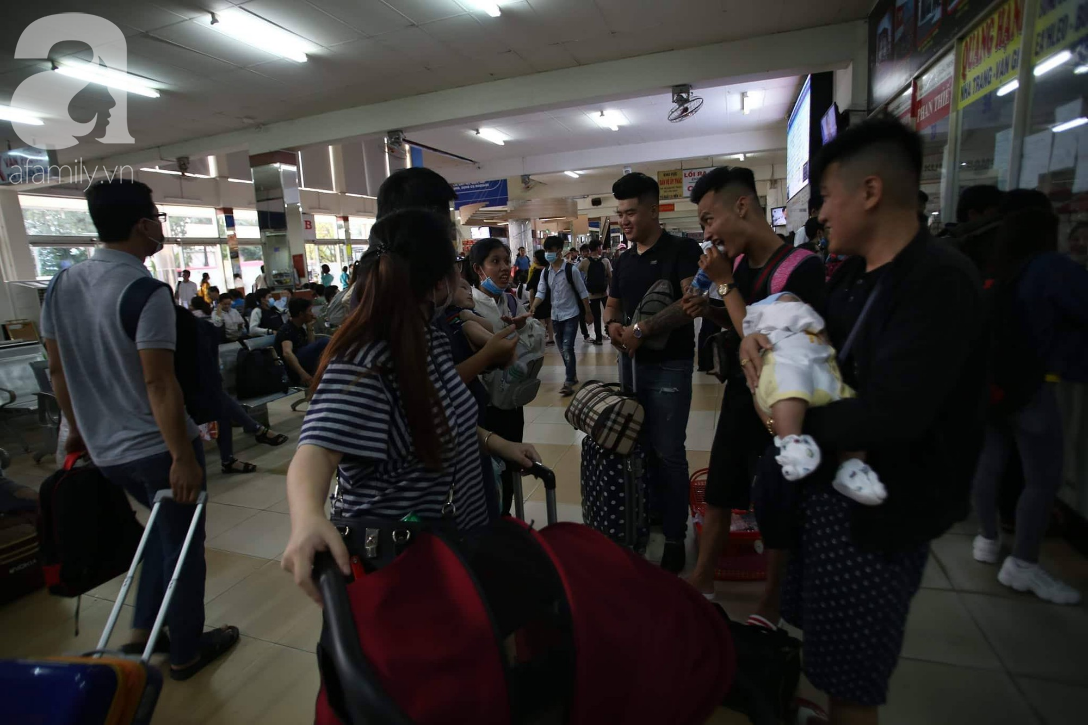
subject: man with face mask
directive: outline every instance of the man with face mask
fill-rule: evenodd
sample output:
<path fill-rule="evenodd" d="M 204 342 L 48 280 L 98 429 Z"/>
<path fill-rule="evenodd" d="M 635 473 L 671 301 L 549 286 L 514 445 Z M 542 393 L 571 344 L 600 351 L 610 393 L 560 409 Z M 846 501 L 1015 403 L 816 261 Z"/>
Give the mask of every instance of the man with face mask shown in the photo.
<path fill-rule="evenodd" d="M 172 490 L 174 502 L 164 504 L 143 560 L 130 649 L 139 652 L 147 640 L 194 511 L 191 505 L 205 487 L 204 449 L 196 427 L 187 414 L 175 371 L 176 321 L 171 291 L 166 285 L 151 294 L 141 312 L 134 340 L 123 329 L 117 303 L 130 284 L 150 275 L 143 261 L 163 247 L 162 213 L 157 210 L 148 187 L 138 182 L 117 179 L 92 185 L 86 193 L 89 211 L 102 244 L 88 261 L 70 267 L 52 280 L 43 304 L 41 321 L 54 391 L 70 428 L 66 452 L 87 452 L 104 476 L 148 507 L 159 490 Z M 166 618 L 169 636 L 161 634 L 154 651 L 170 652 L 170 677 L 180 680 L 187 679 L 238 642 L 238 628 L 226 626 L 204 632 L 204 593 L 205 589 L 204 522 L 199 521 Z"/>

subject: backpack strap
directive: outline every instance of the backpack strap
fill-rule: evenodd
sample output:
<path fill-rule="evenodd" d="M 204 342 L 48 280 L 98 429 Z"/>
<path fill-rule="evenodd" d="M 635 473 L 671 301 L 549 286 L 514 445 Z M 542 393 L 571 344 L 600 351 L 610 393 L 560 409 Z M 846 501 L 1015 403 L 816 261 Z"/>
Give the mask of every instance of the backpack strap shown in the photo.
<path fill-rule="evenodd" d="M 517 317 L 517 301 L 512 294 L 504 292 L 504 296 L 506 297 L 507 301 L 507 305 L 510 312 L 510 317 Z"/>
<path fill-rule="evenodd" d="M 782 291 L 793 271 L 803 262 L 809 257 L 816 256 L 813 252 L 805 249 L 793 248 L 780 261 L 772 272 L 770 286 L 770 294 L 774 294 Z"/>
<path fill-rule="evenodd" d="M 769 290 L 766 286 L 774 272 L 783 260 L 794 248 L 787 244 L 783 244 L 775 250 L 764 266 L 752 287 L 751 294 L 753 299 L 748 301 L 750 303 L 754 301 L 762 300 L 770 294 Z"/>
<path fill-rule="evenodd" d="M 140 317 L 144 308 L 152 295 L 161 288 L 170 289 L 169 285 L 149 276 L 138 278 L 129 284 L 122 294 L 119 303 L 119 310 L 122 327 L 129 338 L 135 341 Z"/>
<path fill-rule="evenodd" d="M 577 294 L 573 278 L 573 265 L 568 261 L 565 266 L 566 276 L 567 281 L 572 293 L 577 299 Z M 577 302 L 581 302 L 580 298 Z"/>

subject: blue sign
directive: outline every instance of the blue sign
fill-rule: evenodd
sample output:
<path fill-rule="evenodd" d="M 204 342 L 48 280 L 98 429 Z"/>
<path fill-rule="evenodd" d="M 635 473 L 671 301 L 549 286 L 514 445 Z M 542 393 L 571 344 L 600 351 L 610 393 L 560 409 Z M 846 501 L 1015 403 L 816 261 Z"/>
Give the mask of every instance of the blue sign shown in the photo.
<path fill-rule="evenodd" d="M 483 203 L 493 206 L 501 206 L 507 204 L 509 200 L 508 191 L 508 184 L 506 179 L 456 184 L 452 185 L 457 195 L 454 208 L 459 209 L 466 205 Z"/>

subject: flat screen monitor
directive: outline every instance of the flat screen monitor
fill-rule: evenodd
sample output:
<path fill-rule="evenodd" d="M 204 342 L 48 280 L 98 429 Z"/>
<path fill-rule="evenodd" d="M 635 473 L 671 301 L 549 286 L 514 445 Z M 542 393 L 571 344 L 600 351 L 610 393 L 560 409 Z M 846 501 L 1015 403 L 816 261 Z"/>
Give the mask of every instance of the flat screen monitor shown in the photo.
<path fill-rule="evenodd" d="M 820 125 L 821 135 L 821 142 L 825 145 L 831 141 L 837 134 L 838 112 L 837 104 L 833 102 L 831 106 L 821 119 Z"/>
<path fill-rule="evenodd" d="M 789 118 L 787 129 L 787 167 L 786 171 L 787 199 L 792 198 L 809 183 L 809 174 L 811 91 L 811 75 L 805 81 Z"/>
<path fill-rule="evenodd" d="M 786 207 L 776 207 L 771 209 L 771 221 L 773 227 L 786 226 L 787 224 L 787 220 Z"/>

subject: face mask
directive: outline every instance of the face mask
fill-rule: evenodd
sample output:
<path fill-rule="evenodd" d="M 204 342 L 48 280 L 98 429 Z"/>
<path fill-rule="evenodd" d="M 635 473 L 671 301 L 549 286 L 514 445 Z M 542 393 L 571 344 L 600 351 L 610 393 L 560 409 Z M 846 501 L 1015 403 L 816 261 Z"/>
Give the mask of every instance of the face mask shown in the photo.
<path fill-rule="evenodd" d="M 552 252 L 545 252 L 545 259 L 550 263 L 555 262 L 558 257 L 558 253 Z"/>
<path fill-rule="evenodd" d="M 504 288 L 499 286 L 490 279 L 492 278 L 486 277 L 481 284 L 482 289 L 492 295 L 498 295 L 504 292 Z"/>

